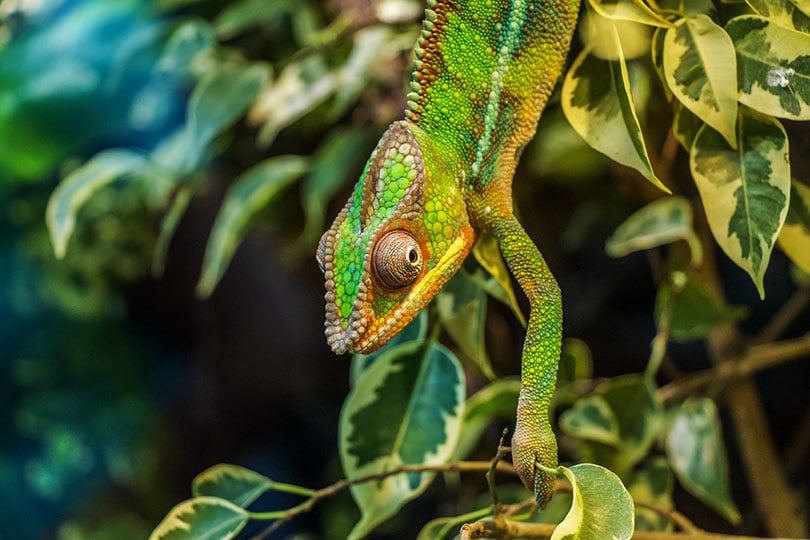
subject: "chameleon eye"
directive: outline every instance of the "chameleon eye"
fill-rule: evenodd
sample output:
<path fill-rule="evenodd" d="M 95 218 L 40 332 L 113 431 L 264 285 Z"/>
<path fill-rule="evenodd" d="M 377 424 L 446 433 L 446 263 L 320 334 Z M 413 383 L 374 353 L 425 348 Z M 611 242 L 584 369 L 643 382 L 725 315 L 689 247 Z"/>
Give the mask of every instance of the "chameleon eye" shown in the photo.
<path fill-rule="evenodd" d="M 408 286 L 414 282 L 419 275 L 423 264 L 421 249 L 415 238 L 405 231 L 401 230 L 393 230 L 382 236 L 376 243 L 372 257 L 372 266 L 377 280 L 384 288 L 393 290 Z"/>

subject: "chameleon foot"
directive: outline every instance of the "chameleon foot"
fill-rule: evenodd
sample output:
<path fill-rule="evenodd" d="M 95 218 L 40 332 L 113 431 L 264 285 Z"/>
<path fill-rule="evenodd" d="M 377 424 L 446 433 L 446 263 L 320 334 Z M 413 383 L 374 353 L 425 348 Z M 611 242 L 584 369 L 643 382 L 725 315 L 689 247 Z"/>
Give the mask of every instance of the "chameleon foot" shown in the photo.
<path fill-rule="evenodd" d="M 543 437 L 541 431 L 536 428 L 532 430 L 525 429 L 519 420 L 511 444 L 513 465 L 526 488 L 533 493 L 538 507 L 542 509 L 552 497 L 555 474 L 551 471 L 557 467 L 556 443 L 553 434 L 549 431 L 550 436 Z"/>

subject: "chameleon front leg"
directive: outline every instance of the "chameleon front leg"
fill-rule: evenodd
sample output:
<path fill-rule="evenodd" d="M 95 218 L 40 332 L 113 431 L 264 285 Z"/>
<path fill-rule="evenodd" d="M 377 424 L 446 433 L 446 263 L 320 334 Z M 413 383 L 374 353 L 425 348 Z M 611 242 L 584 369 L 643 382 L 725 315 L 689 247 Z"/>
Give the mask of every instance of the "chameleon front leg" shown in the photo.
<path fill-rule="evenodd" d="M 530 315 L 522 354 L 521 371 L 522 386 L 519 396 L 515 431 L 511 443 L 513 464 L 525 486 L 534 493 L 538 506 L 543 507 L 551 497 L 555 475 L 536 467 L 538 463 L 547 468 L 557 468 L 557 449 L 556 440 L 549 419 L 549 407 L 554 392 L 562 339 L 562 305 L 560 288 L 538 249 L 514 216 L 510 214 L 488 220 L 488 230 L 498 241 L 501 252 L 510 270 L 530 302 Z"/>

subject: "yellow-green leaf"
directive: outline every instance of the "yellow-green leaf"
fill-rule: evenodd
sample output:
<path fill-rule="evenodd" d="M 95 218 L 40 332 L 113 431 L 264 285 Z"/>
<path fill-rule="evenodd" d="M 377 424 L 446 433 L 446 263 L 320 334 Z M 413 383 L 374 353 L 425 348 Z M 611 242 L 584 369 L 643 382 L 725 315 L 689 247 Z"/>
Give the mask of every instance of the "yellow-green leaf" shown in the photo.
<path fill-rule="evenodd" d="M 574 129 L 590 146 L 616 161 L 638 171 L 660 189 L 669 192 L 653 172 L 631 95 L 627 68 L 621 53 L 621 47 L 616 30 L 611 28 L 617 61 L 600 60 L 587 48 L 581 53 L 567 73 L 562 88 L 562 106 L 564 114 Z"/>
<path fill-rule="evenodd" d="M 739 102 L 768 115 L 798 120 L 810 120 L 810 35 L 787 28 L 761 17 L 749 15 L 734 18 L 727 23 L 726 30 L 731 38 L 737 51 L 740 94 Z"/>
<path fill-rule="evenodd" d="M 150 535 L 149 540 L 228 540 L 234 538 L 242 529 L 249 519 L 248 513 L 243 509 L 226 500 L 215 497 L 196 497 L 180 503 L 172 509 Z"/>
<path fill-rule="evenodd" d="M 778 243 L 780 247 L 796 265 L 806 274 L 810 274 L 810 187 L 794 180 L 791 186 L 791 192 L 789 210 L 784 224 L 778 238 Z"/>
<path fill-rule="evenodd" d="M 583 463 L 570 468 L 562 467 L 558 468 L 571 483 L 573 490 L 573 500 L 571 508 L 565 518 L 557 527 L 550 540 L 623 540 L 631 538 L 634 528 L 634 507 L 632 499 L 617 475 L 601 466 L 589 463 Z"/>
<path fill-rule="evenodd" d="M 737 84 L 736 61 L 733 43 L 724 30 L 705 15 L 681 18 L 675 26 L 667 31 L 664 42 L 663 66 L 667 84 L 680 102 L 702 120 L 722 134 L 732 146 L 736 146 L 735 129 L 737 114 Z"/>
<path fill-rule="evenodd" d="M 692 251 L 692 257 L 696 265 L 700 263 L 702 256 L 702 251 L 699 240 L 692 227 L 692 209 L 687 199 L 674 196 L 659 199 L 638 210 L 620 225 L 608 239 L 606 243 L 606 252 L 613 257 L 621 257 L 633 252 L 650 249 L 679 240 L 685 240 Z"/>
<path fill-rule="evenodd" d="M 603 17 L 610 19 L 636 22 L 651 26 L 664 27 L 669 27 L 671 24 L 652 10 L 643 2 L 639 0 L 618 0 L 614 1 L 594 0 L 589 0 L 590 6 Z"/>
<path fill-rule="evenodd" d="M 746 108 L 740 108 L 737 129 L 737 149 L 732 149 L 717 132 L 705 126 L 697 134 L 690 157 L 690 167 L 698 189 L 712 234 L 719 245 L 730 258 L 750 275 L 761 297 L 764 297 L 763 277 L 768 265 L 774 243 L 787 214 L 790 183 L 790 169 L 788 161 L 788 139 L 779 121 Z"/>
<path fill-rule="evenodd" d="M 221 498 L 233 503 L 238 506 L 244 508 L 248 506 L 264 493 L 272 488 L 273 484 L 272 480 L 258 473 L 240 466 L 228 464 L 219 464 L 211 467 L 196 476 L 192 483 L 192 495 L 197 496 L 208 496 Z"/>

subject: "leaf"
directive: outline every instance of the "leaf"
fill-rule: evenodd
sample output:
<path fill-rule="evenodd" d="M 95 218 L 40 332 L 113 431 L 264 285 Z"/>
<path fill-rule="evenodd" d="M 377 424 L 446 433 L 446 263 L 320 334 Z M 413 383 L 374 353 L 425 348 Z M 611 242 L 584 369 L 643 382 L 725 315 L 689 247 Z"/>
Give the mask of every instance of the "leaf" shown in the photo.
<path fill-rule="evenodd" d="M 312 164 L 309 174 L 301 181 L 301 198 L 305 216 L 305 226 L 300 243 L 310 250 L 310 244 L 315 243 L 324 229 L 328 202 L 342 186 L 352 171 L 359 170 L 368 152 L 358 151 L 370 145 L 368 130 L 358 129 L 350 130 L 331 130 L 325 141 L 316 152 L 312 159 Z"/>
<path fill-rule="evenodd" d="M 771 21 L 783 26 L 806 32 L 810 29 L 810 4 L 805 0 L 746 0 L 746 3 L 750 5 L 758 14 Z"/>
<path fill-rule="evenodd" d="M 218 37 L 222 40 L 228 40 L 250 29 L 272 21 L 277 21 L 287 13 L 294 11 L 296 3 L 291 0 L 275 0 L 269 3 L 265 0 L 243 0 L 228 3 L 216 18 L 213 23 Z"/>
<path fill-rule="evenodd" d="M 198 19 L 181 23 L 172 33 L 163 49 L 160 59 L 156 62 L 156 68 L 159 72 L 172 74 L 183 73 L 190 70 L 194 59 L 204 51 L 208 51 L 213 47 L 215 40 L 211 27 L 207 22 Z"/>
<path fill-rule="evenodd" d="M 146 174 L 149 161 L 145 155 L 124 149 L 112 149 L 103 151 L 97 154 L 80 167 L 71 172 L 56 188 L 49 199 L 46 214 L 46 220 L 49 228 L 55 256 L 60 259 L 65 256 L 68 242 L 75 229 L 77 214 L 96 192 L 122 177 Z"/>
<path fill-rule="evenodd" d="M 626 482 L 626 486 L 634 501 L 638 503 L 646 503 L 653 504 L 657 507 L 669 510 L 674 507 L 672 497 L 674 489 L 674 479 L 672 471 L 664 457 L 655 456 L 650 458 L 631 474 Z M 657 511 L 636 505 L 635 512 L 635 530 L 664 531 L 672 531 L 672 521 L 666 516 Z"/>
<path fill-rule="evenodd" d="M 519 379 L 500 379 L 489 384 L 467 399 L 465 407 L 460 438 L 453 456 L 453 461 L 463 460 L 473 451 L 485 429 L 497 418 L 507 419 L 511 423 L 515 414 L 521 383 Z"/>
<path fill-rule="evenodd" d="M 189 186 L 182 186 L 177 191 L 168 211 L 161 222 L 159 234 L 155 245 L 151 272 L 153 276 L 161 276 L 163 273 L 168 249 L 175 232 L 187 209 L 193 196 L 193 189 Z"/>
<path fill-rule="evenodd" d="M 675 108 L 672 128 L 673 134 L 684 149 L 688 152 L 690 152 L 698 131 L 704 124 L 700 119 L 683 106 L 678 103 Z"/>
<path fill-rule="evenodd" d="M 227 268 L 237 247 L 243 239 L 250 219 L 266 206 L 278 193 L 307 171 L 308 165 L 307 159 L 299 156 L 276 156 L 259 163 L 242 174 L 229 189 L 215 221 L 206 249 L 201 276 L 196 289 L 199 297 L 209 297 Z"/>
<path fill-rule="evenodd" d="M 151 532 L 150 540 L 227 540 L 235 537 L 242 529 L 249 519 L 248 513 L 243 509 L 226 500 L 214 497 L 196 497 L 180 503 L 172 509 L 158 526 Z"/>
<path fill-rule="evenodd" d="M 275 138 L 279 131 L 305 115 L 332 95 L 337 88 L 338 80 L 334 73 L 329 70 L 323 57 L 319 55 L 310 55 L 288 64 L 281 72 L 276 80 L 258 98 L 249 115 L 252 124 L 263 124 L 259 136 L 259 142 L 264 146 L 269 146 Z"/>
<path fill-rule="evenodd" d="M 200 160 L 211 141 L 223 130 L 244 114 L 253 102 L 259 91 L 269 79 L 270 74 L 268 66 L 257 64 L 247 66 L 229 67 L 213 71 L 199 82 L 192 92 L 187 107 L 187 118 L 186 131 L 188 145 L 186 163 L 180 170 L 190 170 Z"/>
<path fill-rule="evenodd" d="M 777 239 L 780 247 L 788 256 L 803 272 L 810 274 L 810 187 L 794 180 L 791 185 L 791 191 L 789 208 L 785 223 Z"/>
<path fill-rule="evenodd" d="M 668 86 L 681 103 L 703 121 L 722 134 L 732 147 L 736 145 L 735 130 L 737 114 L 737 83 L 736 60 L 733 43 L 722 27 L 715 24 L 708 16 L 700 14 L 692 17 L 686 17 L 678 21 L 675 26 L 667 31 L 664 42 L 663 67 Z"/>
<path fill-rule="evenodd" d="M 492 380 L 496 378 L 485 345 L 486 310 L 487 304 L 486 292 L 473 280 L 465 270 L 461 268 L 438 294 L 434 300 L 443 327 L 454 341 L 461 353 L 471 359 L 487 379 Z"/>
<path fill-rule="evenodd" d="M 748 15 L 734 18 L 727 23 L 726 30 L 734 43 L 738 58 L 740 102 L 762 113 L 778 117 L 800 120 L 810 120 L 810 35 L 789 29 L 757 16 Z"/>
<path fill-rule="evenodd" d="M 597 387 L 595 395 L 600 396 L 609 406 L 618 424 L 621 444 L 615 447 L 596 441 L 588 441 L 582 445 L 581 451 L 585 460 L 601 464 L 622 475 L 628 472 L 648 454 L 650 448 L 655 442 L 664 425 L 664 414 L 653 384 L 650 379 L 641 374 L 635 374 L 617 377 L 609 380 Z"/>
<path fill-rule="evenodd" d="M 565 384 L 579 380 L 591 378 L 593 373 L 593 358 L 589 346 L 583 341 L 576 338 L 564 338 L 562 345 L 562 350 L 558 369 L 557 380 L 557 384 L 558 388 L 564 386 Z"/>
<path fill-rule="evenodd" d="M 195 497 L 208 496 L 224 499 L 242 508 L 246 508 L 265 492 L 272 489 L 273 483 L 271 479 L 253 471 L 239 466 L 227 464 L 219 464 L 211 467 L 196 476 L 192 483 L 192 493 Z"/>
<path fill-rule="evenodd" d="M 673 296 L 671 287 L 664 286 L 659 289 L 655 305 L 655 313 L 656 325 L 660 324 L 661 315 L 667 309 L 669 303 L 673 302 L 669 332 L 671 340 L 678 342 L 684 342 L 702 338 L 708 335 L 712 330 L 723 323 L 743 319 L 747 313 L 745 306 L 728 306 L 711 293 L 695 276 L 690 276 L 677 296 Z"/>
<path fill-rule="evenodd" d="M 586 463 L 575 465 L 570 468 L 564 467 L 559 468 L 572 485 L 574 497 L 572 506 L 565 518 L 557 527 L 552 535 L 550 540 L 603 540 L 608 539 L 623 540 L 631 538 L 634 528 L 633 501 L 618 476 L 609 470 L 594 464 Z"/>
<path fill-rule="evenodd" d="M 414 342 L 423 342 L 427 333 L 427 326 L 428 318 L 426 310 L 422 310 L 417 315 L 406 327 L 390 339 L 388 343 L 381 348 L 369 354 L 354 354 L 352 358 L 350 369 L 350 380 L 352 385 L 354 385 L 363 372 L 369 368 L 376 360 L 393 349 L 403 344 Z"/>
<path fill-rule="evenodd" d="M 483 285 L 487 293 L 508 306 L 513 312 L 524 328 L 528 325 L 517 301 L 512 283 L 512 277 L 502 257 L 498 243 L 494 236 L 482 232 L 473 248 L 473 256 L 478 263 L 493 279 L 495 283 L 485 280 Z M 474 279 L 477 274 L 473 274 Z"/>
<path fill-rule="evenodd" d="M 764 298 L 763 277 L 768 265 L 773 245 L 787 214 L 790 179 L 787 135 L 777 120 L 743 108 L 738 117 L 737 138 L 737 150 L 732 149 L 717 132 L 705 127 L 698 132 L 690 157 L 690 167 L 702 201 L 713 236 L 722 249 L 733 261 L 750 275 L 760 295 Z"/>
<path fill-rule="evenodd" d="M 605 60 L 617 60 L 621 58 L 628 60 L 635 59 L 643 56 L 649 51 L 651 42 L 650 27 L 635 21 L 626 19 L 615 19 L 607 18 L 594 11 L 588 10 L 583 13 L 580 34 L 583 42 L 595 56 Z M 616 48 L 613 36 L 614 27 L 618 33 L 621 49 Z"/>
<path fill-rule="evenodd" d="M 573 407 L 565 411 L 560 418 L 560 428 L 566 433 L 578 439 L 596 441 L 613 446 L 617 446 L 621 444 L 619 424 L 609 404 L 600 395 L 589 395 L 581 398 L 575 402 Z"/>
<path fill-rule="evenodd" d="M 661 27 L 668 27 L 672 24 L 661 17 L 647 6 L 644 2 L 637 0 L 630 1 L 626 0 L 619 0 L 614 2 L 598 0 L 589 0 L 590 5 L 600 16 L 610 19 L 616 20 L 631 21 L 647 25 Z"/>
<path fill-rule="evenodd" d="M 597 58 L 587 48 L 580 54 L 566 75 L 562 89 L 562 106 L 564 114 L 575 131 L 591 146 L 617 162 L 635 169 L 663 191 L 670 192 L 653 173 L 630 91 L 628 75 L 615 27 L 612 31 L 618 61 L 608 61 Z"/>
<path fill-rule="evenodd" d="M 465 379 L 459 362 L 451 352 L 435 342 L 402 344 L 383 355 L 360 376 L 344 404 L 339 423 L 339 451 L 346 478 L 351 479 L 391 470 L 406 464 L 436 465 L 446 463 L 452 454 L 460 433 L 465 391 Z M 362 516 L 349 538 L 361 538 L 382 522 L 398 512 L 403 505 L 426 489 L 434 475 L 430 473 L 408 473 L 390 476 L 382 480 L 353 485 L 351 492 L 361 511 Z"/>
<path fill-rule="evenodd" d="M 708 398 L 690 398 L 675 410 L 670 421 L 665 443 L 668 459 L 677 477 L 685 489 L 717 511 L 733 524 L 740 521 L 739 513 L 730 497 L 727 460 L 721 433 L 720 422 L 714 402 Z"/>
<path fill-rule="evenodd" d="M 682 197 L 672 196 L 656 200 L 634 213 L 623 222 L 606 241 L 606 251 L 612 257 L 621 257 L 633 252 L 651 249 L 669 243 L 679 240 L 685 240 L 690 247 L 695 265 L 699 264 L 702 258 L 702 250 L 699 239 L 692 227 L 692 211 L 689 201 Z"/>

